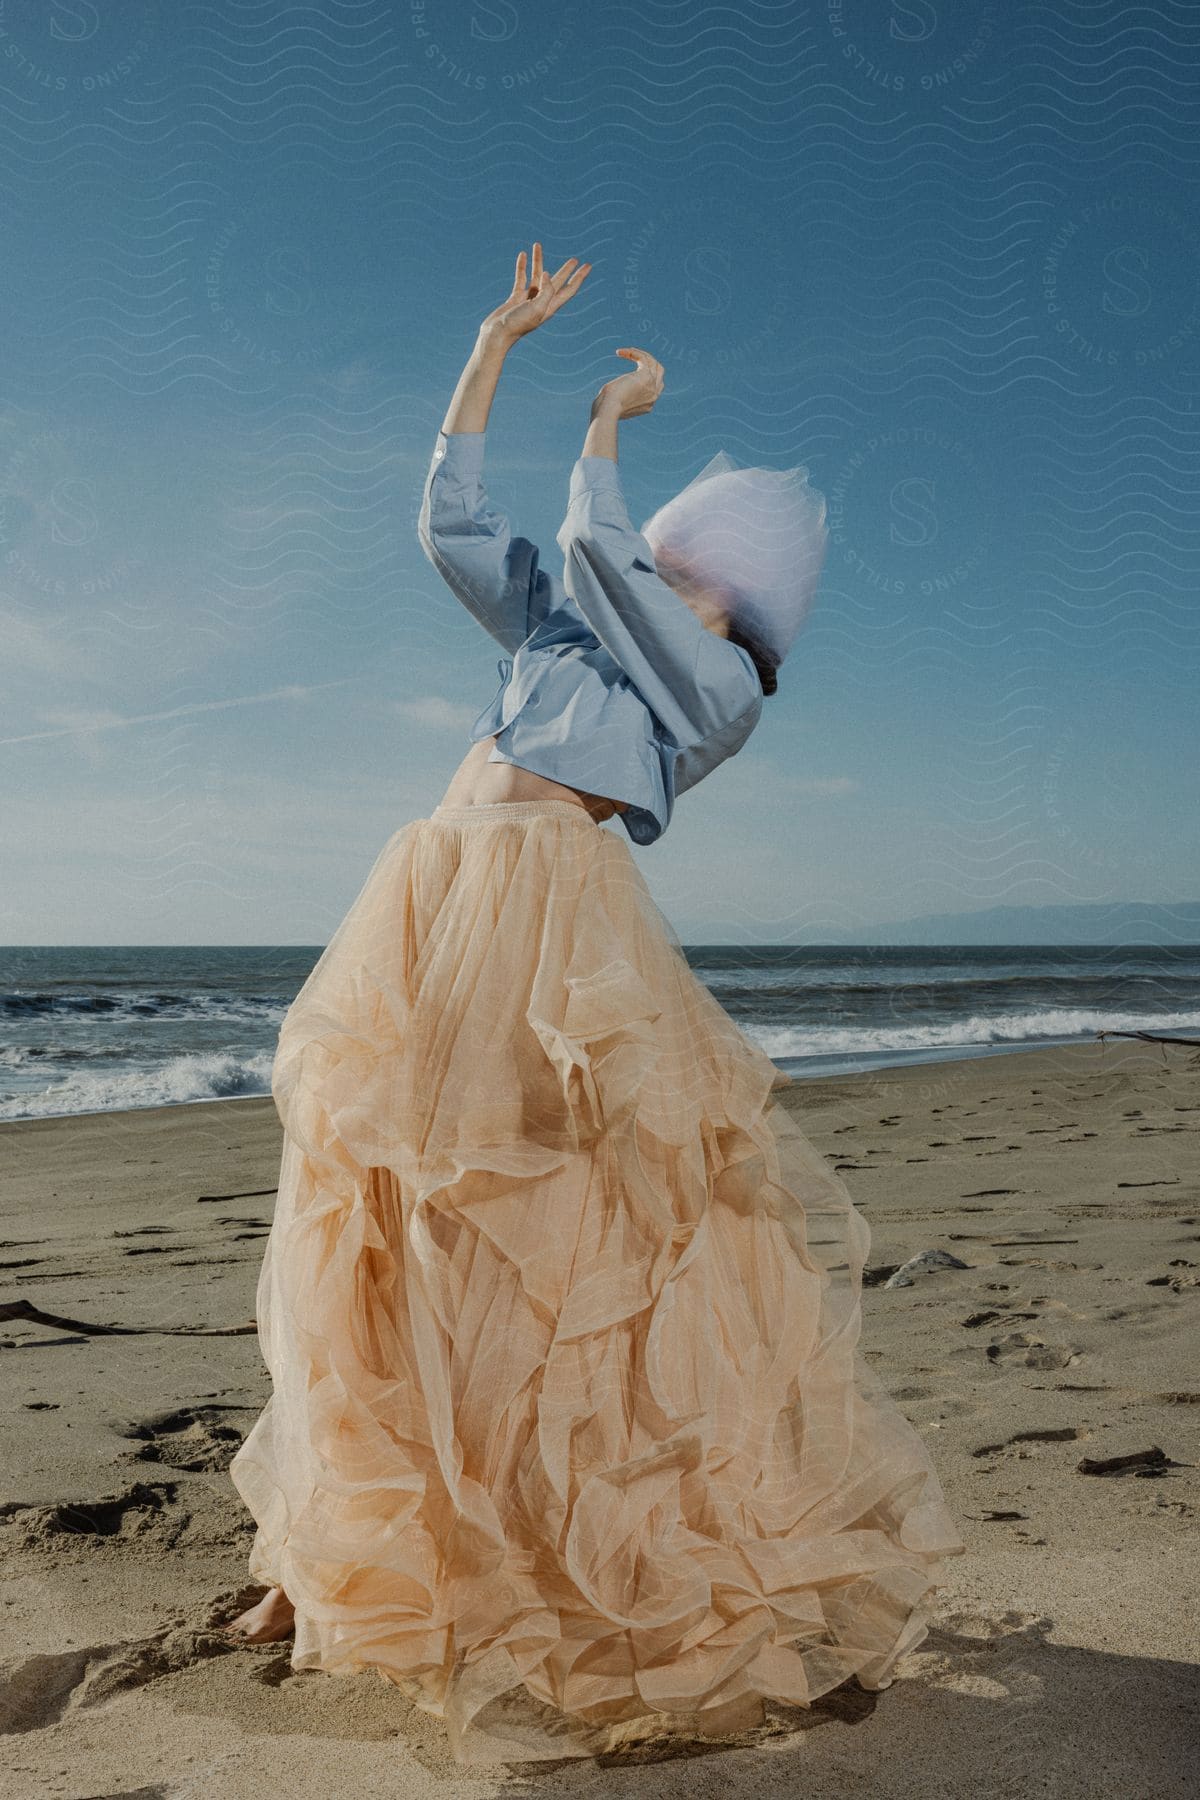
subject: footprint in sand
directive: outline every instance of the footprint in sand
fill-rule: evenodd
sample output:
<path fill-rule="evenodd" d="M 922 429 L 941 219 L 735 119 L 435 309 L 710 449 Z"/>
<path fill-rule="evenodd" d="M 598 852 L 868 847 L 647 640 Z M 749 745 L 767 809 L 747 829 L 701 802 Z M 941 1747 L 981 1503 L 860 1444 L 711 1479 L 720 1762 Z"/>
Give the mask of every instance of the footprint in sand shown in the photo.
<path fill-rule="evenodd" d="M 1088 1430 L 1071 1426 L 1059 1427 L 1033 1428 L 1019 1431 L 1000 1441 L 980 1446 L 971 1451 L 974 1458 L 997 1457 L 1011 1451 L 1020 1459 L 1026 1459 L 1033 1453 L 1028 1446 L 1078 1441 L 1092 1436 Z"/>
<path fill-rule="evenodd" d="M 969 1315 L 961 1320 L 960 1324 L 966 1328 L 975 1328 L 997 1321 L 1007 1322 L 1018 1319 L 1033 1320 L 1039 1316 L 1036 1311 L 1018 1311 L 1005 1308 L 986 1308 Z"/>
<path fill-rule="evenodd" d="M 1041 1614 L 1010 1608 L 998 1613 L 965 1610 L 952 1612 L 939 1619 L 939 1627 L 961 1638 L 989 1644 L 1018 1635 L 1041 1641 L 1054 1624 L 1053 1619 Z"/>
<path fill-rule="evenodd" d="M 1034 1369 L 1050 1370 L 1072 1366 L 1083 1357 L 1084 1351 L 1078 1347 L 1046 1343 L 1043 1339 L 1018 1332 L 1014 1332 L 986 1346 L 986 1355 L 993 1364 L 1014 1364 Z"/>
<path fill-rule="evenodd" d="M 171 1546 L 191 1519 L 175 1507 L 177 1484 L 170 1482 L 147 1484 L 138 1482 L 112 1498 L 55 1503 L 48 1506 L 13 1501 L 0 1509 L 0 1520 L 22 1534 L 26 1548 L 49 1545 L 65 1535 L 86 1538 L 114 1537 L 135 1538 L 153 1534 Z"/>
<path fill-rule="evenodd" d="M 937 1618 L 922 1652 L 923 1675 L 933 1687 L 981 1698 L 1027 1701 L 1038 1707 L 1044 1706 L 1044 1687 L 1034 1666 L 1043 1654 L 1054 1654 L 1047 1637 L 1055 1625 L 1052 1617 L 1012 1608 L 997 1613 L 959 1609 Z M 1025 1743 L 1014 1735 L 1004 1766 L 1004 1794 L 1023 1797 L 1038 1790 L 1045 1751 L 1031 1734 Z"/>
<path fill-rule="evenodd" d="M 231 1411 L 248 1410 L 239 1407 L 199 1406 L 194 1408 L 185 1408 L 119 1427 L 120 1435 L 139 1440 L 137 1449 L 125 1453 L 138 1461 L 159 1463 L 186 1472 L 224 1471 L 243 1440 L 243 1432 L 225 1416 Z"/>
<path fill-rule="evenodd" d="M 1146 1285 L 1169 1287 L 1176 1293 L 1181 1293 L 1186 1289 L 1200 1286 L 1200 1274 L 1176 1268 L 1174 1273 L 1164 1274 L 1147 1278 Z M 1184 1269 L 1194 1271 L 1195 1265 L 1187 1262 Z"/>
<path fill-rule="evenodd" d="M 13 1735 L 44 1729 L 59 1722 L 66 1714 L 96 1706 L 129 1689 L 140 1687 L 195 1663 L 232 1652 L 234 1645 L 216 1630 L 180 1628 L 177 1623 L 144 1639 L 95 1645 L 27 1658 L 0 1671 L 0 1735 Z"/>

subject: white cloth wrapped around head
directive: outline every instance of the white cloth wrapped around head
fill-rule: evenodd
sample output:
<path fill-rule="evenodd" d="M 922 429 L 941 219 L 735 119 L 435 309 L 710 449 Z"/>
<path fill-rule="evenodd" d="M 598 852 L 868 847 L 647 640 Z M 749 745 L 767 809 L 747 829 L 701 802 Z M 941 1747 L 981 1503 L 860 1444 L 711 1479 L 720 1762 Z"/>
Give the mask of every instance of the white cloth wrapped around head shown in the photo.
<path fill-rule="evenodd" d="M 809 486 L 807 465 L 780 470 L 763 467 L 740 468 L 726 451 L 719 451 L 677 495 L 649 517 L 640 530 L 654 553 L 659 576 L 684 593 L 692 589 L 715 601 L 774 668 L 781 663 L 811 609 L 828 545 L 825 496 Z"/>

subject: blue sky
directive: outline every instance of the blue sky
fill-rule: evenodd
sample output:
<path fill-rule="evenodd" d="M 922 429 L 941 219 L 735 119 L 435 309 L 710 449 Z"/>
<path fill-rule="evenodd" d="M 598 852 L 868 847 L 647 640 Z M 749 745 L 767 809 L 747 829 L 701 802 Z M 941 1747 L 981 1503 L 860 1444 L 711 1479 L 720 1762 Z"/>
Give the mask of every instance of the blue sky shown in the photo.
<path fill-rule="evenodd" d="M 573 254 L 596 265 L 577 301 L 512 354 L 488 433 L 491 494 L 549 561 L 594 391 L 623 367 L 615 348 L 643 343 L 664 363 L 668 387 L 654 414 L 623 427 L 621 466 L 635 524 L 723 447 L 743 462 L 807 466 L 829 500 L 832 541 L 818 602 L 747 749 L 682 801 L 663 840 L 633 855 L 685 940 L 796 941 L 914 914 L 1018 903 L 1194 899 L 1200 428 L 1200 227 L 1196 226 L 1199 22 L 1187 6 L 751 5 L 486 3 L 161 5 L 7 0 L 0 14 L 0 148 L 5 246 L 0 407 L 0 942 L 20 943 L 324 943 L 391 833 L 438 802 L 496 681 L 496 647 L 441 588 L 414 535 L 433 438 L 480 318 L 508 291 L 516 252 L 540 237 L 551 267 Z"/>

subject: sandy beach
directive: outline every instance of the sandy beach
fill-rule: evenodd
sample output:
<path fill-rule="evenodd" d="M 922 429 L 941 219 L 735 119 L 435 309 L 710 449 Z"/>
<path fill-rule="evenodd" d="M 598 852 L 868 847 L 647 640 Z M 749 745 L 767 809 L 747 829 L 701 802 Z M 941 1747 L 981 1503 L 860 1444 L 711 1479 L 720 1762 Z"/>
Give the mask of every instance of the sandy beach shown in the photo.
<path fill-rule="evenodd" d="M 862 1336 L 868 1358 L 930 1447 L 969 1551 L 951 1567 L 924 1643 L 906 1657 L 891 1688 L 871 1695 L 851 1684 L 745 1738 L 663 1760 L 638 1755 L 473 1773 L 454 1764 L 441 1727 L 376 1677 L 292 1673 L 286 1646 L 232 1647 L 214 1628 L 237 1609 L 253 1527 L 224 1471 L 269 1391 L 253 1330 L 255 1284 L 273 1203 L 282 1134 L 269 1098 L 0 1125 L 3 1398 L 0 1791 L 27 1800 L 161 1800 L 453 1795 L 853 1796 L 1177 1796 L 1195 1792 L 1200 1449 L 1200 1073 L 1189 1050 L 1112 1041 L 796 1083 L 787 1099 L 813 1143 L 842 1171 L 873 1232 Z M 959 1259 L 889 1288 L 887 1276 L 925 1249 Z"/>

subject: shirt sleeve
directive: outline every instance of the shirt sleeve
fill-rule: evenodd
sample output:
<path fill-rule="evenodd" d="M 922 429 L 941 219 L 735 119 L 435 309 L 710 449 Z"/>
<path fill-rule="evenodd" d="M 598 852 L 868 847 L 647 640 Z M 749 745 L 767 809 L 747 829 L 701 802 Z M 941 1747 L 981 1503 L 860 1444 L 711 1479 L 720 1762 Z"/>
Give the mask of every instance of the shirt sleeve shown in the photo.
<path fill-rule="evenodd" d="M 525 538 L 512 535 L 508 520 L 491 506 L 482 477 L 485 432 L 448 433 L 439 431 L 422 499 L 417 536 L 426 555 L 459 601 L 504 648 L 515 652 L 552 605 L 553 582 L 541 568 L 538 547 Z"/>
<path fill-rule="evenodd" d="M 629 520 L 617 465 L 611 458 L 584 455 L 578 459 L 571 476 L 568 512 L 556 538 L 565 556 L 565 586 L 580 615 L 624 671 L 639 694 L 681 748 L 703 741 L 749 715 L 751 730 L 760 712 L 764 692 L 750 653 L 706 628 L 684 600 L 658 576 L 651 547 Z"/>

